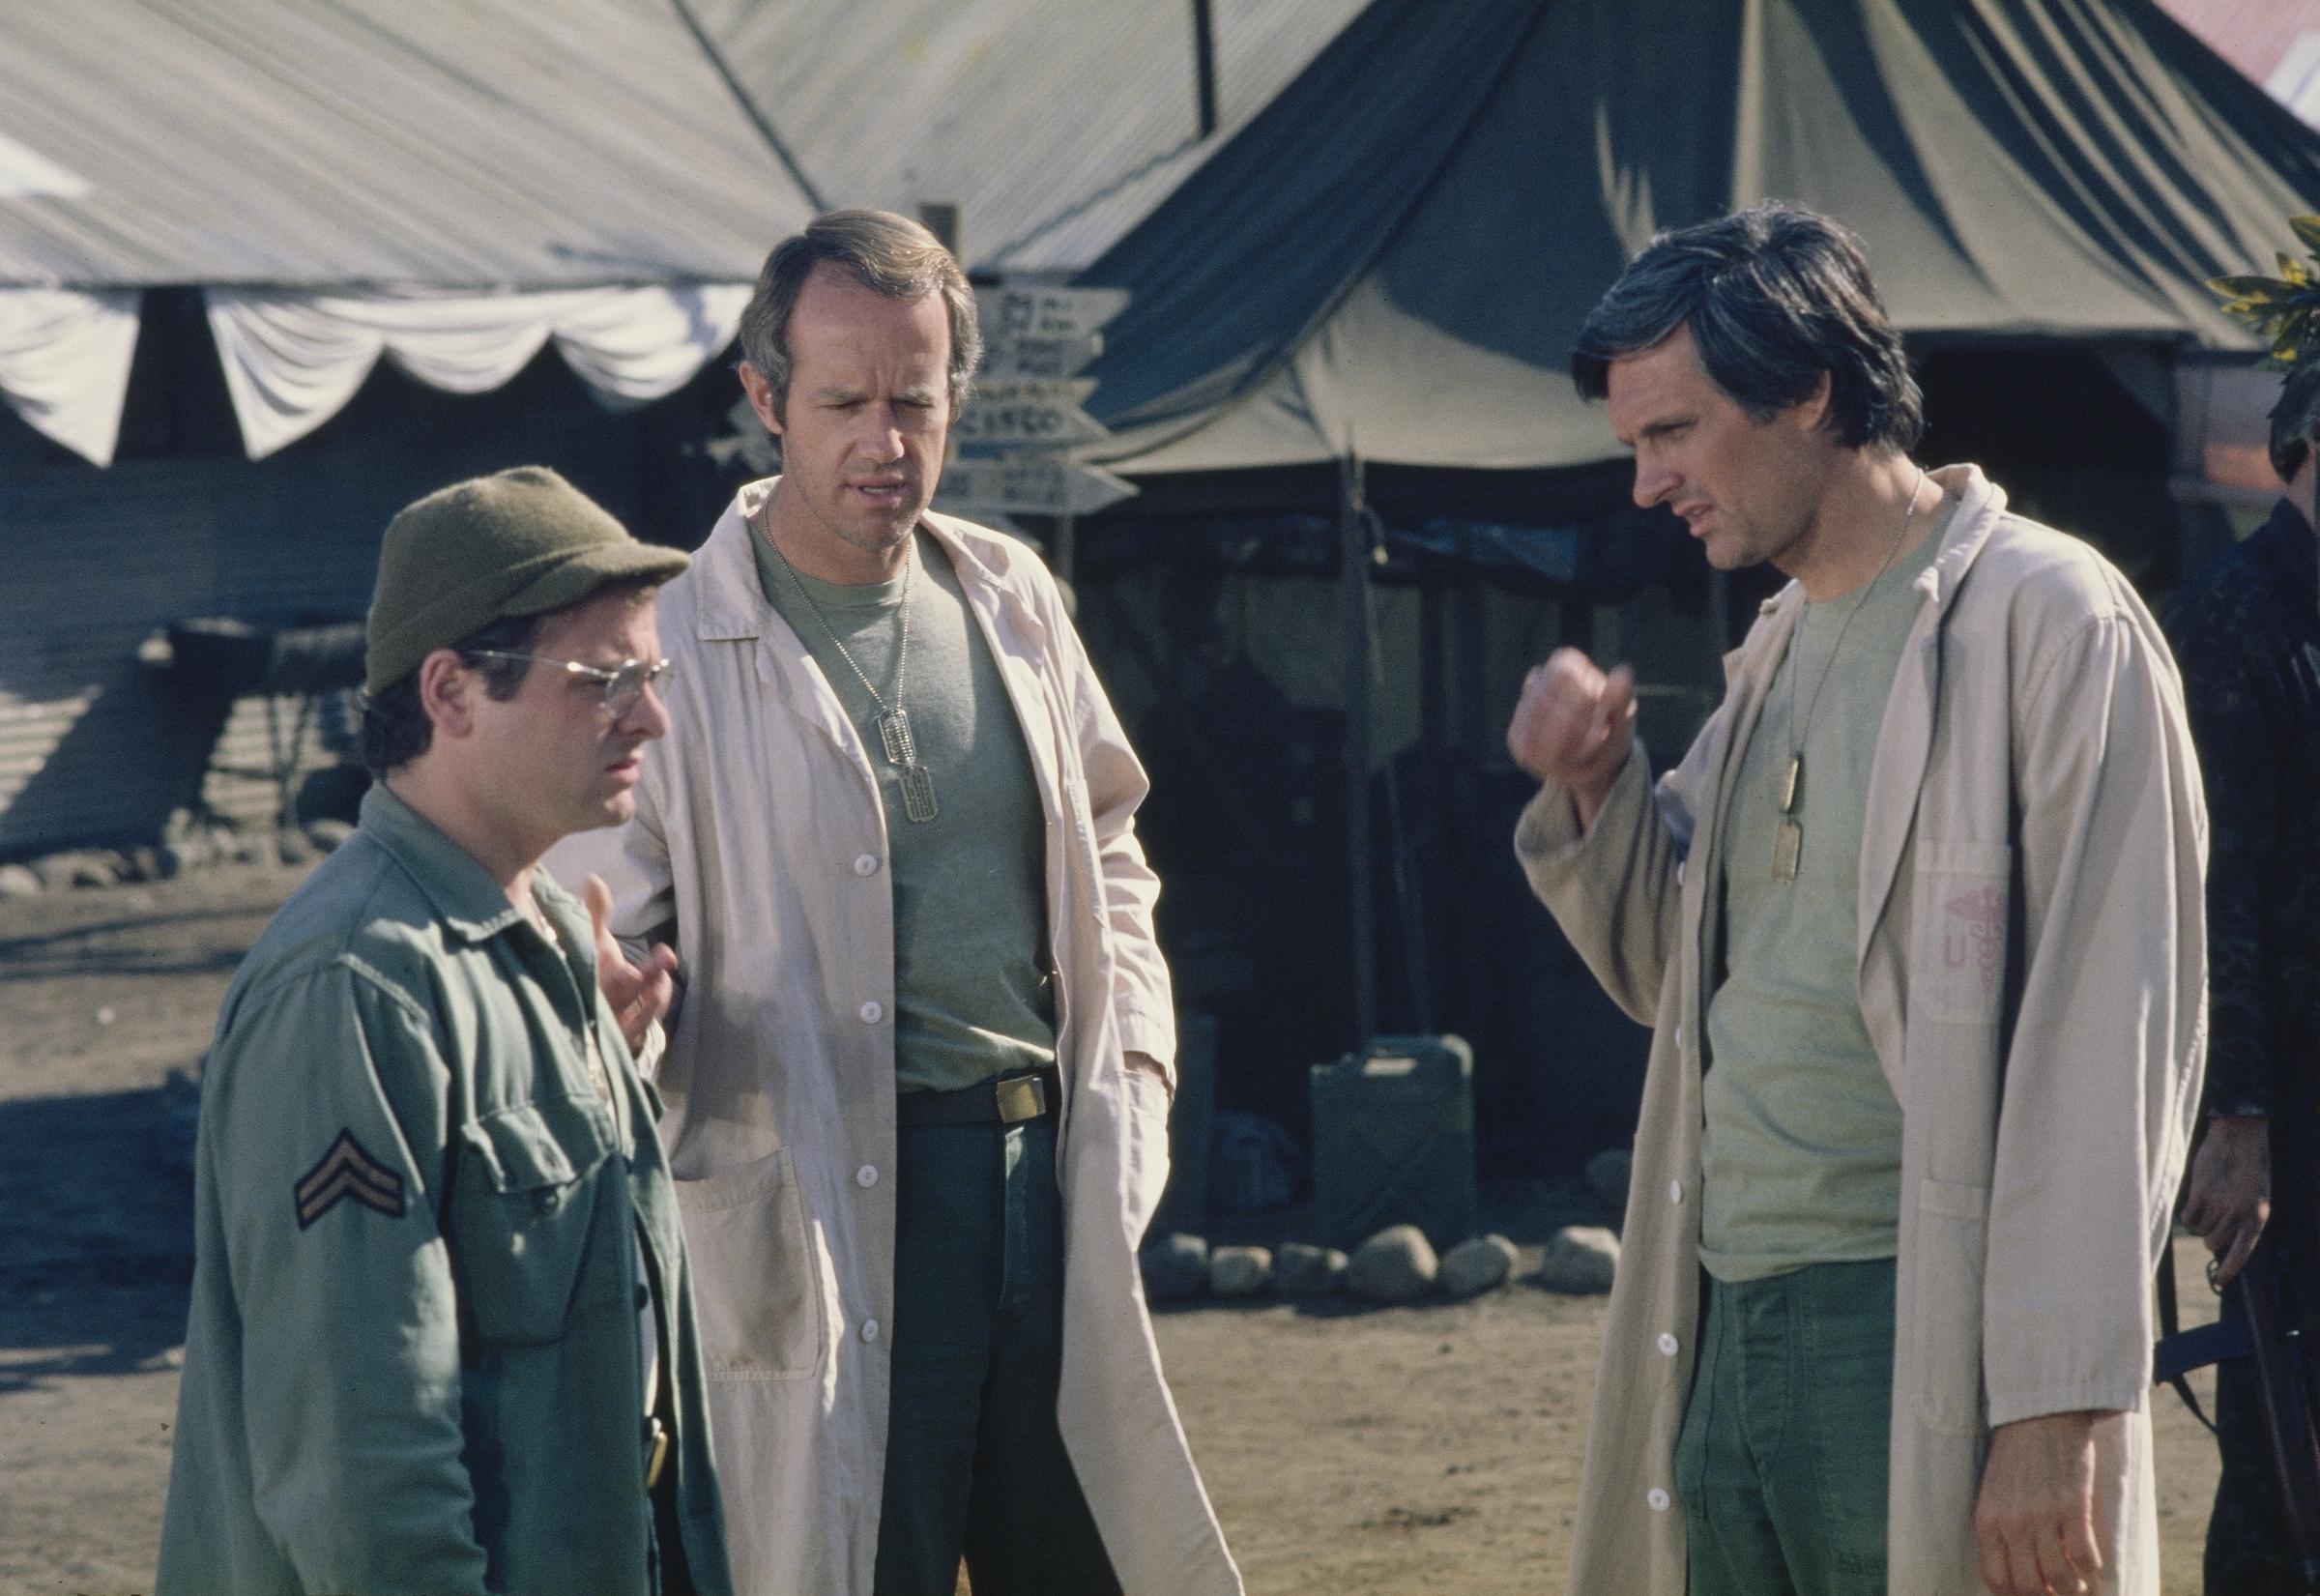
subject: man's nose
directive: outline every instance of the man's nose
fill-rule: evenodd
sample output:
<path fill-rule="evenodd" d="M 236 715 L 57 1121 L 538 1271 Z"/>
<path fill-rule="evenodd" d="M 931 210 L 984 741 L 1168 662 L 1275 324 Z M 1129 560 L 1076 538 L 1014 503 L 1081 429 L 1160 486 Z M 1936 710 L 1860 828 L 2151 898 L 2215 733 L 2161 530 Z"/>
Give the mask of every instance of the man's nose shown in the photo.
<path fill-rule="evenodd" d="M 619 729 L 625 735 L 649 740 L 664 737 L 670 729 L 670 720 L 657 687 L 648 682 L 621 719 Z"/>
<path fill-rule="evenodd" d="M 868 435 L 861 447 L 875 460 L 883 462 L 900 459 L 904 454 L 904 432 L 900 418 L 891 407 L 881 407 L 872 411 Z"/>
<path fill-rule="evenodd" d="M 1637 460 L 1633 499 L 1639 508 L 1649 508 L 1662 503 L 1672 495 L 1680 481 L 1678 474 L 1655 462 L 1650 462 L 1638 456 Z"/>

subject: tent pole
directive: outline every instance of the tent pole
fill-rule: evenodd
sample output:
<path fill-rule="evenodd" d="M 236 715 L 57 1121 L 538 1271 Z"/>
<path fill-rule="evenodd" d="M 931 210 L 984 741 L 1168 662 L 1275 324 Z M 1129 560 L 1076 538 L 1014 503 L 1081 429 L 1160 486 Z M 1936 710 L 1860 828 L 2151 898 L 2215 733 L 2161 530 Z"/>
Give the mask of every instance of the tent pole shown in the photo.
<path fill-rule="evenodd" d="M 1076 605 L 1076 530 L 1075 517 L 1067 513 L 1058 517 L 1055 523 L 1050 550 L 1051 572 Z"/>
<path fill-rule="evenodd" d="M 1198 137 L 1205 139 L 1216 131 L 1217 121 L 1213 31 L 1212 0 L 1193 0 L 1193 12 L 1198 128 Z"/>
<path fill-rule="evenodd" d="M 1369 545 L 1362 501 L 1361 466 L 1358 457 L 1348 453 L 1340 463 L 1341 611 L 1346 653 L 1346 722 L 1345 754 L 1349 877 L 1348 913 L 1352 959 L 1352 1009 L 1355 1048 L 1363 1047 L 1377 1031 L 1376 960 L 1369 783 L 1373 711 L 1373 679 Z"/>

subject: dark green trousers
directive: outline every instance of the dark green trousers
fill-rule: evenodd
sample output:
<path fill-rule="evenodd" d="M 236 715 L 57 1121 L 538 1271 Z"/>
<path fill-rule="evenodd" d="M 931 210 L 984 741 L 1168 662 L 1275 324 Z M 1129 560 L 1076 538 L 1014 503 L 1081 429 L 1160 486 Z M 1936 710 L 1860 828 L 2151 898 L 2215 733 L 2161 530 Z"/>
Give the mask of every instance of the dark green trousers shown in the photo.
<path fill-rule="evenodd" d="M 913 1126 L 900 1128 L 888 1442 L 875 1581 L 875 1596 L 952 1596 L 963 1554 L 976 1596 L 1117 1596 L 1118 1586 L 1058 1434 L 1057 1406 L 1062 1339 L 1063 1220 L 1056 1174 L 1056 1119 L 1052 1115 L 1016 1125 Z"/>
<path fill-rule="evenodd" d="M 1888 1457 L 1895 1322 L 1895 1263 L 1884 1262 L 1811 1265 L 1766 1280 L 1730 1285 L 1710 1281 L 1704 1335 L 1676 1457 L 1676 1486 L 1688 1518 L 1690 1596 L 1880 1596 L 1885 1589 Z"/>

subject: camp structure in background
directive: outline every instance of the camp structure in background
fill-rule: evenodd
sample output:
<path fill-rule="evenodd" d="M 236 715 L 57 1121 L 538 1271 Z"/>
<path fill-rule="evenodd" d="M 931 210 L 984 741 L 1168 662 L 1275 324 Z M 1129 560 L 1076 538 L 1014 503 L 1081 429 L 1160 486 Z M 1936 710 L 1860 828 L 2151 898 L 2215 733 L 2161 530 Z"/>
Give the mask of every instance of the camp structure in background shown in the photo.
<path fill-rule="evenodd" d="M 270 827 L 307 774 L 347 755 L 345 624 L 361 617 L 384 523 L 398 505 L 450 479 L 524 461 L 552 463 L 650 537 L 697 543 L 747 463 L 717 444 L 734 395 L 731 341 L 755 273 L 772 243 L 828 205 L 952 203 L 1003 265 L 1067 273 L 1140 218 L 1194 158 L 1244 122 L 1358 10 L 1358 0 L 1219 0 L 1170 8 L 1067 0 L 856 4 L 697 0 L 360 0 L 325 7 L 209 7 L 163 0 L 92 0 L 69 7 L 16 8 L 0 24 L 0 541 L 12 578 L 0 592 L 0 859 L 150 839 L 173 810 Z"/>
<path fill-rule="evenodd" d="M 2027 511 L 2087 535 L 2152 591 L 2224 532 L 2203 460 L 2246 439 L 2244 408 L 2209 402 L 2212 373 L 2248 363 L 2248 338 L 2217 311 L 2205 278 L 2271 262 L 2291 213 L 2320 208 L 2320 137 L 2145 0 L 1379 0 L 1078 279 L 1132 295 L 1108 329 L 1090 409 L 1117 437 L 1089 457 L 1142 492 L 1077 529 L 1084 622 L 1129 696 L 1155 703 L 1141 741 L 1157 779 L 1146 832 L 1171 892 L 1161 908 L 1188 1001 L 1218 1013 L 1220 1058 L 1272 1061 L 1223 1083 L 1218 1101 L 1296 1116 L 1303 1065 L 1378 1031 L 1457 1031 L 1471 1040 L 1485 1166 L 1564 1168 L 1630 1128 L 1644 1034 L 1610 1012 L 1510 867 L 1508 832 L 1528 786 L 1503 756 L 1502 730 L 1522 671 L 1562 642 L 1640 665 L 1644 739 L 1659 762 L 1676 757 L 1723 690 L 1718 657 L 1752 618 L 1764 579 L 1712 580 L 1671 516 L 1633 509 L 1624 452 L 1565 372 L 1584 312 L 1653 232 L 1769 197 L 1825 210 L 1858 230 L 1929 395 L 1928 459 L 1980 461 Z"/>
<path fill-rule="evenodd" d="M 1307 1068 L 1386 1032 L 1466 1035 L 1485 1172 L 1561 1171 L 1629 1133 L 1643 1034 L 1609 1009 L 1513 870 L 1507 836 L 1526 791 L 1500 750 L 1520 673 L 1560 641 L 1644 667 L 1643 734 L 1661 760 L 1679 752 L 1722 688 L 1717 663 L 1766 586 L 1711 578 L 1676 523 L 1627 506 L 1628 466 L 1564 371 L 1580 318 L 1651 232 L 1768 196 L 1826 209 L 1859 229 L 1930 395 L 1929 458 L 1980 460 L 2028 510 L 2094 537 L 2154 593 L 2266 493 L 2246 338 L 2213 310 L 2205 277 L 2268 263 L 2291 212 L 2320 210 L 2320 138 L 2147 0 L 367 0 L 298 9 L 90 0 L 0 20 L 0 859 L 148 838 L 175 809 L 266 827 L 345 749 L 344 649 L 391 510 L 444 481 L 529 459 L 554 464 L 650 537 L 691 545 L 748 467 L 729 421 L 734 321 L 767 247 L 821 208 L 870 204 L 943 218 L 980 289 L 1124 289 L 1094 360 L 1039 393 L 1074 439 L 1011 474 L 1139 490 L 1088 515 L 1021 518 L 1077 588 L 1084 634 L 1155 777 L 1143 829 L 1167 883 L 1160 921 L 1186 1007 L 1216 1015 L 1216 1103 L 1304 1126 Z"/>

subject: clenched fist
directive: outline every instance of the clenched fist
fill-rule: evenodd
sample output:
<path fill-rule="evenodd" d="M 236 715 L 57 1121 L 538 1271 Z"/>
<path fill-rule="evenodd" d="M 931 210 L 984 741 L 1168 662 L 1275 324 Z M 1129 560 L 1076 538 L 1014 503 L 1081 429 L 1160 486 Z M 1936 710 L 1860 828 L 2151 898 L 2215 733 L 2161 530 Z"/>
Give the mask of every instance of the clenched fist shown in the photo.
<path fill-rule="evenodd" d="M 1621 665 L 1606 675 L 1577 649 L 1562 648 L 1527 674 L 1508 733 L 1508 747 L 1517 765 L 1543 782 L 1562 787 L 1572 795 L 1582 827 L 1591 825 L 1633 748 L 1636 707 L 1631 670 Z"/>

